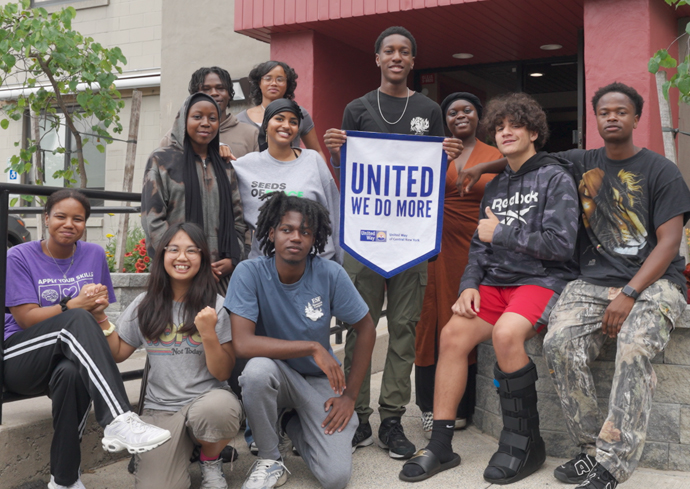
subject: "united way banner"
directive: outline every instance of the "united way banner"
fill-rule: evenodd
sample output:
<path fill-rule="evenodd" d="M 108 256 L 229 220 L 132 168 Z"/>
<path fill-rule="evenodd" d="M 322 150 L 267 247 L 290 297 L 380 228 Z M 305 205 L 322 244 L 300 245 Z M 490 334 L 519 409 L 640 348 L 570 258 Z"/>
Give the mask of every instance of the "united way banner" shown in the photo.
<path fill-rule="evenodd" d="M 440 251 L 447 156 L 443 150 L 441 137 L 403 135 L 347 131 L 347 141 L 341 150 L 341 246 L 356 259 L 385 277 L 389 278 L 435 255 Z"/>

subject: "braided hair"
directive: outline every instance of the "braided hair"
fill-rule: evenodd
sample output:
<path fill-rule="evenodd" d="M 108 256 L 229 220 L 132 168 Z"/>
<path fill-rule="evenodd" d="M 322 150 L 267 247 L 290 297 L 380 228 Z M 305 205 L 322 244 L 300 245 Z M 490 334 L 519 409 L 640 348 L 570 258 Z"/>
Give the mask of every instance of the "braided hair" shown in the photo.
<path fill-rule="evenodd" d="M 229 100 L 232 101 L 235 95 L 233 83 L 230 75 L 228 71 L 222 68 L 215 66 L 211 67 L 202 67 L 193 73 L 189 83 L 188 90 L 190 95 L 199 91 L 205 82 L 206 76 L 212 73 L 216 74 L 220 78 L 221 82 L 229 93 Z"/>
<path fill-rule="evenodd" d="M 313 231 L 314 243 L 310 254 L 316 255 L 324 252 L 328 238 L 332 233 L 331 222 L 328 210 L 318 202 L 305 198 L 290 196 L 281 191 L 264 194 L 259 198 L 266 201 L 260 208 L 255 237 L 260 244 L 260 248 L 266 256 L 275 256 L 275 244 L 268 238 L 270 229 L 277 229 L 283 217 L 287 212 L 294 211 L 302 215 L 302 228 L 309 228 Z"/>

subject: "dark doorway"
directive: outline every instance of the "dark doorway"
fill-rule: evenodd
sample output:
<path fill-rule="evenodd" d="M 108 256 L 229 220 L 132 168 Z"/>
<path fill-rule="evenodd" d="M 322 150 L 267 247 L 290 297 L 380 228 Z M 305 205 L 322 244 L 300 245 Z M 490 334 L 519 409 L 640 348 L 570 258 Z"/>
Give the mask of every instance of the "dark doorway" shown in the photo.
<path fill-rule="evenodd" d="M 473 65 L 460 68 L 428 70 L 415 74 L 415 88 L 439 103 L 449 94 L 458 91 L 465 91 L 476 94 L 485 104 L 492 98 L 508 92 L 522 91 L 531 95 L 542 105 L 547 114 L 551 136 L 543 150 L 550 152 L 561 151 L 578 147 L 578 69 L 576 56 L 483 65 Z"/>

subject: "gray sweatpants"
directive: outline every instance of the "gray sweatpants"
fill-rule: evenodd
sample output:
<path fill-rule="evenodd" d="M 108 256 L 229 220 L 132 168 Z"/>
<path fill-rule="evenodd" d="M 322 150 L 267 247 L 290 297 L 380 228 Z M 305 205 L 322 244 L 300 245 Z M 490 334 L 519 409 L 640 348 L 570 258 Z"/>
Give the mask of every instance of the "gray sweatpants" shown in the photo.
<path fill-rule="evenodd" d="M 358 417 L 353 415 L 343 432 L 326 435 L 321 425 L 327 415 L 324 409 L 324 403 L 335 395 L 326 376 L 303 376 L 280 360 L 258 357 L 250 359 L 239 379 L 246 413 L 261 458 L 276 460 L 280 458 L 278 447 L 279 440 L 277 423 L 280 411 L 285 408 L 293 408 L 298 415 L 291 419 L 286 428 L 287 433 L 306 464 L 325 489 L 343 489 L 350 480 L 352 468 L 352 439 L 358 424 Z"/>

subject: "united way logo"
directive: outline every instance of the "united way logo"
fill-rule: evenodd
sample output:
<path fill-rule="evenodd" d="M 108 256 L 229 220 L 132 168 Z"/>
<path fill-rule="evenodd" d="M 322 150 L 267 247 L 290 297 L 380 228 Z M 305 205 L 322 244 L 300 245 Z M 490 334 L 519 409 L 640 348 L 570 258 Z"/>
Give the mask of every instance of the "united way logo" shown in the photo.
<path fill-rule="evenodd" d="M 421 117 L 416 117 L 411 120 L 411 125 L 410 130 L 413 134 L 418 135 L 423 135 L 427 133 L 429 129 L 430 123 L 429 125 L 429 120 Z"/>
<path fill-rule="evenodd" d="M 387 231 L 371 230 L 360 230 L 360 241 L 377 242 L 387 242 Z"/>
<path fill-rule="evenodd" d="M 320 296 L 314 298 L 306 305 L 305 310 L 305 314 L 307 318 L 313 321 L 317 321 L 319 319 L 324 316 L 322 309 L 323 304 Z"/>

